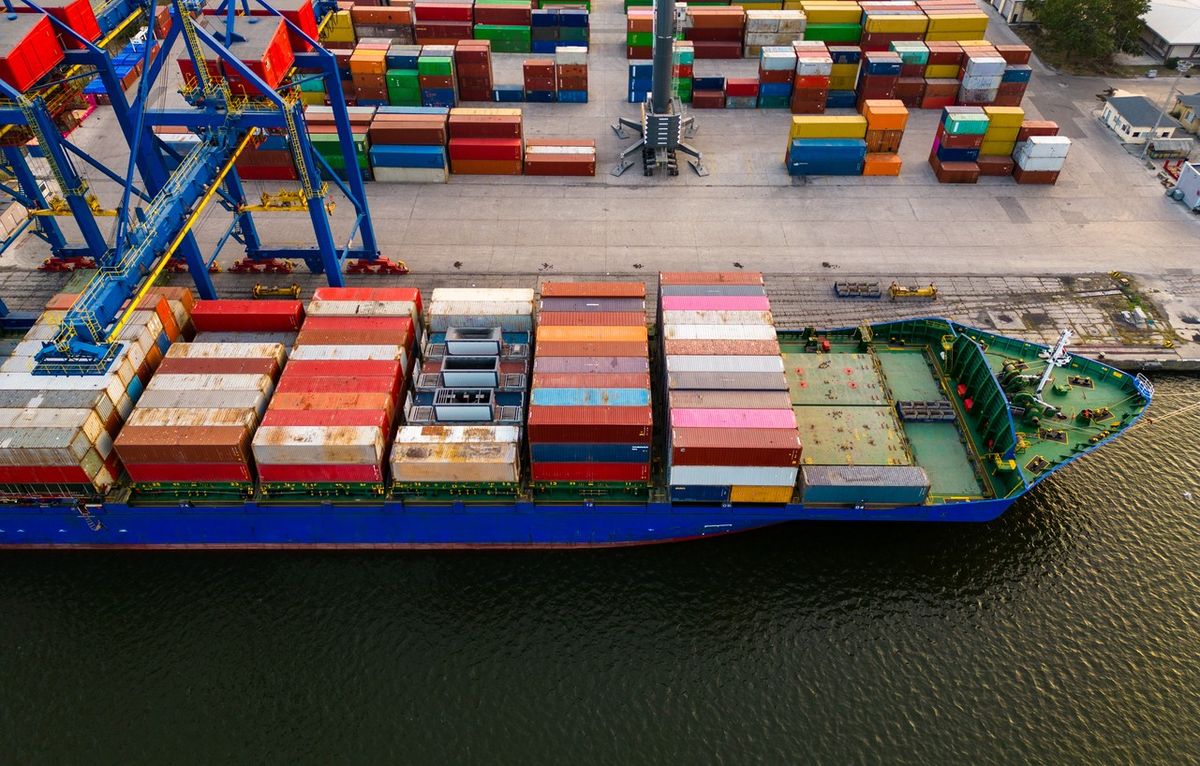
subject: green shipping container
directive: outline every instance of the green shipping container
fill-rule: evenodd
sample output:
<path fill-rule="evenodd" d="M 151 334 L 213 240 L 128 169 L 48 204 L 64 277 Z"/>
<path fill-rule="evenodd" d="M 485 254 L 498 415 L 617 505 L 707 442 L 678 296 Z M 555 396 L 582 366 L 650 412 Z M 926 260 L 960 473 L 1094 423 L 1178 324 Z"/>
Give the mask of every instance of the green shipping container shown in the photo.
<path fill-rule="evenodd" d="M 984 135 L 987 131 L 990 120 L 986 114 L 952 114 L 947 116 L 943 126 L 947 133 L 953 135 Z"/>
<path fill-rule="evenodd" d="M 516 40 L 529 40 L 531 36 L 531 31 L 529 26 L 509 25 L 477 24 L 474 28 L 474 39 L 501 40 L 509 41 Z"/>
<path fill-rule="evenodd" d="M 453 61 L 451 57 L 433 56 L 421 56 L 418 60 L 418 74 L 432 76 L 453 76 Z"/>
<path fill-rule="evenodd" d="M 765 96 L 759 95 L 758 108 L 790 108 L 790 96 Z"/>
<path fill-rule="evenodd" d="M 808 24 L 803 35 L 803 40 L 845 43 L 855 43 L 859 42 L 862 32 L 861 26 L 857 24 Z"/>
<path fill-rule="evenodd" d="M 653 44 L 653 32 L 627 32 L 627 46 L 636 47 L 651 47 Z"/>

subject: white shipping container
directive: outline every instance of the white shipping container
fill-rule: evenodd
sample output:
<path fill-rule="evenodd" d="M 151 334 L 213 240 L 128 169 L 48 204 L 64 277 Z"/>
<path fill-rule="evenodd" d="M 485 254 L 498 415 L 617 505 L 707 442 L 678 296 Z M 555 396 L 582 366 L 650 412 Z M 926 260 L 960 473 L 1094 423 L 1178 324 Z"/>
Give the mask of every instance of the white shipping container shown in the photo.
<path fill-rule="evenodd" d="M 431 444 L 444 443 L 495 442 L 516 443 L 520 441 L 520 428 L 516 426 L 488 425 L 472 425 L 468 426 L 452 425 L 409 425 L 400 427 L 397 433 L 396 442 Z"/>
<path fill-rule="evenodd" d="M 94 410 L 74 408 L 70 409 L 44 408 L 22 410 L 6 408 L 0 410 L 0 434 L 3 430 L 28 428 L 33 429 L 80 429 L 91 443 L 95 443 L 105 431 L 104 422 Z"/>
<path fill-rule="evenodd" d="M 409 444 L 396 443 L 391 464 L 392 479 L 397 482 L 460 482 L 483 483 L 517 483 L 520 475 L 519 451 L 516 443 L 481 443 Z"/>
<path fill-rule="evenodd" d="M 413 319 L 414 327 L 421 327 L 421 318 L 417 310 L 416 303 L 411 301 L 336 301 L 314 300 L 307 303 L 306 312 L 308 316 L 357 317 L 399 317 L 408 316 Z"/>
<path fill-rule="evenodd" d="M 23 336 L 27 340 L 38 340 L 43 342 L 53 340 L 56 336 L 59 329 L 57 325 L 52 325 L 36 324 Z"/>
<path fill-rule="evenodd" d="M 290 355 L 290 360 L 323 361 L 365 360 L 376 361 L 399 361 L 407 369 L 407 356 L 402 346 L 381 344 L 375 345 L 340 346 L 326 345 L 306 345 L 294 347 Z"/>
<path fill-rule="evenodd" d="M 777 33 L 779 30 L 779 19 L 774 12 L 767 10 L 759 10 L 751 9 L 746 11 L 745 31 L 748 33 L 762 33 L 766 32 Z"/>
<path fill-rule="evenodd" d="M 272 465 L 324 465 L 335 464 L 352 465 L 381 464 L 383 458 L 384 438 L 379 428 L 342 426 L 330 427 L 308 426 L 266 426 L 258 428 L 253 441 L 253 452 L 257 463 Z"/>
<path fill-rule="evenodd" d="M 801 76 L 830 76 L 832 72 L 833 63 L 831 58 L 825 57 L 824 58 L 812 56 L 803 52 L 798 58 L 796 68 L 796 73 Z"/>
<path fill-rule="evenodd" d="M 555 61 L 556 65 L 587 65 L 588 61 L 588 48 L 584 46 L 557 46 L 555 54 Z"/>
<path fill-rule="evenodd" d="M 662 312 L 662 323 L 666 329 L 674 325 L 773 325 L 773 318 L 770 311 L 671 310 Z"/>
<path fill-rule="evenodd" d="M 36 365 L 36 360 L 30 357 L 22 357 L 14 356 L 9 358 L 0 364 L 0 373 L 32 373 Z"/>
<path fill-rule="evenodd" d="M 215 392 L 238 391 L 258 391 L 271 393 L 275 385 L 270 375 L 249 373 L 239 374 L 166 374 L 154 375 L 145 391 L 210 391 Z"/>
<path fill-rule="evenodd" d="M 776 329 L 770 325 L 697 325 L 671 325 L 664 328 L 664 337 L 668 340 L 777 340 Z"/>
<path fill-rule="evenodd" d="M 449 179 L 449 173 L 447 168 L 418 168 L 386 167 L 376 166 L 373 171 L 374 181 L 380 183 L 447 183 Z"/>
<path fill-rule="evenodd" d="M 273 359 L 282 365 L 286 358 L 285 349 L 281 343 L 217 343 L 193 342 L 194 343 L 173 343 L 164 357 L 171 359 L 259 359 L 264 358 Z"/>
<path fill-rule="evenodd" d="M 670 466 L 669 471 L 669 484 L 681 486 L 731 486 L 735 485 L 752 486 L 794 486 L 798 476 L 798 467 L 768 467 L 696 466 Z"/>
<path fill-rule="evenodd" d="M 94 450 L 103 460 L 112 452 L 112 437 L 102 430 L 95 440 L 90 439 L 82 427 L 55 428 L 37 427 L 33 428 L 7 428 L 0 436 L 0 465 L 19 466 L 53 465 L 58 466 L 79 466 L 89 452 Z"/>
<path fill-rule="evenodd" d="M 1065 165 L 1065 159 L 1056 157 L 1028 157 L 1018 156 L 1015 163 L 1023 170 L 1032 172 L 1039 171 L 1049 171 L 1054 172 L 1061 171 Z"/>
<path fill-rule="evenodd" d="M 254 391 L 183 391 L 158 390 L 144 392 L 138 402 L 140 408 L 171 408 L 209 410 L 236 409 L 254 410 L 261 416 L 270 398 L 266 392 Z"/>
<path fill-rule="evenodd" d="M 1065 136 L 1031 136 L 1019 146 L 1017 159 L 1032 157 L 1049 158 L 1047 157 L 1067 158 L 1071 144 L 1071 139 Z"/>
<path fill-rule="evenodd" d="M 536 146 L 529 146 L 525 148 L 526 155 L 584 155 L 595 156 L 596 152 L 595 147 L 573 146 L 551 146 L 540 145 Z"/>
<path fill-rule="evenodd" d="M 534 290 L 529 288 L 435 288 L 430 297 L 430 304 L 441 302 L 504 303 L 532 303 L 534 299 Z"/>
<path fill-rule="evenodd" d="M 205 426 L 220 427 L 241 426 L 252 427 L 258 423 L 257 413 L 251 409 L 236 408 L 214 409 L 170 408 L 147 408 L 139 406 L 135 409 L 126 422 L 125 426 L 170 427 L 182 427 Z"/>
<path fill-rule="evenodd" d="M 986 75 L 1002 75 L 1008 65 L 1006 60 L 999 56 L 968 56 L 966 60 L 965 73 L 966 76 Z"/>
<path fill-rule="evenodd" d="M 782 373 L 784 369 L 782 356 L 737 356 L 715 355 L 668 355 L 666 359 L 667 372 L 698 372 L 721 371 L 743 373 Z"/>

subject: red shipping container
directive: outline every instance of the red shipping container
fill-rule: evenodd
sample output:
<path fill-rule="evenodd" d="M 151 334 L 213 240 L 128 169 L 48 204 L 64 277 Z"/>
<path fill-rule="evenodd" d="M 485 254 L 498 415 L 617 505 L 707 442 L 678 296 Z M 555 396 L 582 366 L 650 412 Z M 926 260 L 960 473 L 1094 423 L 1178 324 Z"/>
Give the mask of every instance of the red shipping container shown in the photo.
<path fill-rule="evenodd" d="M 192 312 L 192 320 L 197 332 L 287 332 L 299 329 L 303 320 L 303 307 L 300 301 L 282 300 L 204 300 L 196 302 Z"/>
<path fill-rule="evenodd" d="M 271 89 L 277 88 L 294 62 L 295 54 L 289 41 L 286 26 L 282 20 L 275 17 L 254 19 L 254 24 L 247 17 L 235 17 L 234 33 L 244 38 L 228 45 L 229 51 L 259 77 Z M 222 62 L 222 69 L 231 89 L 253 95 L 259 94 L 259 89 L 244 78 L 231 66 Z"/>
<path fill-rule="evenodd" d="M 525 175 L 534 176 L 594 176 L 596 167 L 595 155 L 570 155 L 526 154 L 523 171 Z"/>
<path fill-rule="evenodd" d="M 94 11 L 89 0 L 44 0 L 37 4 L 51 16 L 67 25 L 72 31 L 91 42 L 97 40 L 101 33 Z M 64 49 L 83 49 L 84 45 L 68 34 L 51 24 Z M 33 9 L 18 2 L 13 2 L 14 10 L 18 13 L 35 13 Z"/>
<path fill-rule="evenodd" d="M 410 335 L 391 330 L 373 330 L 367 329 L 345 330 L 314 330 L 302 329 L 297 336 L 296 345 L 345 345 L 349 346 L 364 345 L 397 345 L 408 349 L 411 341 Z"/>
<path fill-rule="evenodd" d="M 448 154 L 451 162 L 462 160 L 520 160 L 522 156 L 522 145 L 520 139 L 470 138 L 451 138 L 448 145 Z"/>
<path fill-rule="evenodd" d="M 824 91 L 828 91 L 829 82 L 830 78 L 828 76 L 816 75 L 807 75 L 803 76 L 796 76 L 793 81 L 793 85 L 795 89 L 811 89 Z"/>
<path fill-rule="evenodd" d="M 555 463 L 535 462 L 530 465 L 532 481 L 560 481 L 575 482 L 579 481 L 620 482 L 647 482 L 649 478 L 649 465 L 644 463 L 594 463 L 590 462 L 568 463 Z"/>
<path fill-rule="evenodd" d="M 401 375 L 401 367 L 399 362 L 380 360 L 293 360 L 287 364 L 285 372 L 287 376 L 335 377 L 340 376 L 397 377 Z"/>
<path fill-rule="evenodd" d="M 473 4 L 469 2 L 463 3 L 432 3 L 416 2 L 413 7 L 414 19 L 419 22 L 436 22 L 441 21 L 464 22 L 470 23 L 474 21 L 473 12 Z"/>
<path fill-rule="evenodd" d="M 457 174 L 484 175 L 521 175 L 523 168 L 523 160 L 456 160 L 451 167 L 451 172 Z"/>
<path fill-rule="evenodd" d="M 693 91 L 692 108 L 706 108 L 721 109 L 725 108 L 725 96 L 723 91 L 709 91 L 700 90 Z"/>
<path fill-rule="evenodd" d="M 790 467 L 798 465 L 801 454 L 800 439 L 795 429 L 764 429 L 742 430 L 719 428 L 673 428 L 671 434 L 671 462 L 675 465 L 757 466 Z"/>
<path fill-rule="evenodd" d="M 283 409 L 272 406 L 267 411 L 260 426 L 354 426 L 379 428 L 386 436 L 390 431 L 391 417 L 387 411 L 375 409 Z"/>
<path fill-rule="evenodd" d="M 0 466 L 0 485 L 7 484 L 90 484 L 91 480 L 81 468 L 76 466 Z"/>
<path fill-rule="evenodd" d="M 789 83 L 793 81 L 795 75 L 793 70 L 764 70 L 760 68 L 758 74 L 757 80 L 761 83 Z"/>
<path fill-rule="evenodd" d="M 727 97 L 748 97 L 757 96 L 759 91 L 759 81 L 755 78 L 737 78 L 727 77 L 725 83 L 725 93 Z"/>
<path fill-rule="evenodd" d="M 187 374 L 252 374 L 276 376 L 280 369 L 274 359 L 266 358 L 165 358 L 158 367 L 156 375 Z"/>
<path fill-rule="evenodd" d="M 418 288 L 398 287 L 320 287 L 315 290 L 313 296 L 314 300 L 327 301 L 374 301 L 389 302 L 410 301 L 416 304 L 418 314 L 423 313 L 421 293 Z"/>
<path fill-rule="evenodd" d="M 264 482 L 295 483 L 374 483 L 383 481 L 382 467 L 374 464 L 287 465 L 267 464 L 259 464 L 257 468 L 259 479 Z"/>
<path fill-rule="evenodd" d="M 740 40 L 735 42 L 713 41 L 699 41 L 694 44 L 695 59 L 742 59 L 742 46 Z"/>
<path fill-rule="evenodd" d="M 1059 133 L 1059 127 L 1056 122 L 1045 120 L 1027 120 L 1022 122 L 1017 139 L 1019 141 L 1025 141 L 1032 136 L 1057 136 Z"/>
<path fill-rule="evenodd" d="M 980 176 L 999 177 L 1012 176 L 1015 168 L 1015 163 L 1011 157 L 1005 156 L 980 156 L 977 161 L 980 171 Z"/>
<path fill-rule="evenodd" d="M 522 134 L 522 117 L 518 115 L 465 115 L 452 113 L 448 119 L 449 137 L 454 138 L 482 138 L 505 139 L 520 138 Z"/>
<path fill-rule="evenodd" d="M 345 391 L 360 393 L 385 393 L 395 398 L 399 391 L 401 379 L 397 377 L 375 376 L 349 376 L 319 377 L 285 374 L 276 387 L 275 394 L 294 393 L 339 393 Z"/>
<path fill-rule="evenodd" d="M 124 466 L 132 481 L 142 483 L 198 483 L 221 482 L 248 482 L 253 480 L 249 465 L 245 463 L 183 463 L 161 464 L 134 464 L 126 463 Z"/>
<path fill-rule="evenodd" d="M 540 288 L 542 298 L 560 297 L 603 298 L 644 298 L 646 294 L 645 285 L 640 282 L 543 282 Z M 529 145 L 559 145 L 555 139 L 529 139 Z M 579 140 L 567 140 L 573 142 L 565 145 L 575 145 Z M 595 143 L 587 140 L 587 146 Z"/>
<path fill-rule="evenodd" d="M 634 444 L 647 443 L 651 436 L 653 425 L 652 407 L 552 406 L 530 405 L 528 417 L 528 434 L 530 442 L 565 443 L 577 443 L 582 440 L 600 443 L 617 443 Z"/>
<path fill-rule="evenodd" d="M 64 60 L 64 53 L 49 17 L 31 14 L 0 15 L 0 38 L 4 41 L 5 49 L 0 52 L 0 78 L 19 91 L 26 91 Z"/>

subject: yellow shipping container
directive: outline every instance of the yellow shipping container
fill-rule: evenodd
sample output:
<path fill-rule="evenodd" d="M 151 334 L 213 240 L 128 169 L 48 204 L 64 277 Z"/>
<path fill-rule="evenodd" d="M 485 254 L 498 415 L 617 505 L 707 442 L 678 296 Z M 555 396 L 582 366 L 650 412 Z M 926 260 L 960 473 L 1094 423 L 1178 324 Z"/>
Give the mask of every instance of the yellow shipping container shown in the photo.
<path fill-rule="evenodd" d="M 794 487 L 766 486 L 731 486 L 730 501 L 736 503 L 754 503 L 785 504 L 791 501 L 794 491 Z"/>
<path fill-rule="evenodd" d="M 989 127 L 984 136 L 984 140 L 996 142 L 1003 141 L 1016 141 L 1019 133 L 1020 127 Z"/>
<path fill-rule="evenodd" d="M 876 15 L 868 16 L 864 27 L 865 31 L 875 33 L 925 33 L 929 20 L 925 15 L 909 14 L 902 15 Z"/>
<path fill-rule="evenodd" d="M 989 118 L 989 126 L 988 135 L 990 135 L 993 128 L 1019 128 L 1024 119 L 1024 111 L 1022 107 L 999 106 L 985 106 L 984 110 Z"/>
<path fill-rule="evenodd" d="M 981 156 L 1010 156 L 1015 148 L 1015 140 L 990 141 L 986 140 L 981 144 L 980 151 Z"/>
<path fill-rule="evenodd" d="M 538 341 L 613 342 L 646 342 L 648 336 L 646 327 L 630 327 L 622 326 L 616 327 L 558 326 L 544 326 L 538 328 L 537 335 Z"/>
<path fill-rule="evenodd" d="M 957 79 L 960 67 L 957 65 L 939 64 L 941 65 L 928 65 L 925 70 L 925 79 Z"/>
<path fill-rule="evenodd" d="M 857 3 L 804 3 L 802 7 L 805 13 L 808 24 L 828 24 L 843 23 L 854 24 L 859 23 L 862 15 L 861 9 Z"/>
<path fill-rule="evenodd" d="M 741 2 L 740 5 L 745 10 L 781 10 L 783 6 L 781 2 Z"/>
<path fill-rule="evenodd" d="M 857 74 L 849 75 L 837 75 L 829 77 L 829 89 L 834 90 L 855 90 L 857 86 Z"/>
<path fill-rule="evenodd" d="M 782 6 L 784 10 L 803 10 L 803 2 L 800 0 L 785 0 Z"/>
<path fill-rule="evenodd" d="M 948 32 L 926 32 L 925 39 L 926 42 L 943 42 L 948 41 L 965 43 L 976 41 L 977 31 L 963 31 L 959 32 L 951 31 Z"/>
<path fill-rule="evenodd" d="M 983 37 L 982 33 L 986 31 L 988 18 L 986 14 L 976 13 L 963 13 L 961 14 L 935 14 L 928 17 L 928 31 L 932 33 L 951 32 L 976 31 L 980 32 L 979 37 Z"/>
<path fill-rule="evenodd" d="M 853 63 L 845 64 L 847 63 L 838 64 L 836 63 L 832 65 L 831 76 L 847 76 L 856 77 L 859 69 L 859 64 Z"/>
<path fill-rule="evenodd" d="M 788 139 L 803 138 L 841 138 L 860 139 L 865 137 L 867 126 L 866 119 L 860 115 L 848 116 L 816 115 L 798 115 L 792 117 L 792 126 Z"/>
<path fill-rule="evenodd" d="M 327 22 L 321 31 L 321 39 L 326 42 L 355 43 L 356 38 L 349 10 L 341 10 L 330 15 Z"/>
<path fill-rule="evenodd" d="M 326 101 L 326 95 L 323 91 L 319 92 L 301 91 L 299 95 L 301 103 L 308 105 L 314 105 L 318 106 L 325 105 Z"/>

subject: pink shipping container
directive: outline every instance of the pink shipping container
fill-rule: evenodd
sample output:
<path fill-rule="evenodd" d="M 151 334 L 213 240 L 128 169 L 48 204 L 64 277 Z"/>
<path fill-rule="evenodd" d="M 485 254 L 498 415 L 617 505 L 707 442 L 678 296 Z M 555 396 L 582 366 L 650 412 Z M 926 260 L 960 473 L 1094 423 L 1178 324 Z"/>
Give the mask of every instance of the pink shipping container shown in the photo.
<path fill-rule="evenodd" d="M 770 311 L 770 300 L 764 296 L 662 296 L 661 303 L 663 310 L 702 311 L 710 310 L 725 311 Z"/>
<path fill-rule="evenodd" d="M 672 428 L 685 428 L 689 427 L 714 428 L 797 429 L 795 413 L 790 409 L 704 409 L 678 408 L 672 410 L 670 414 Z"/>

